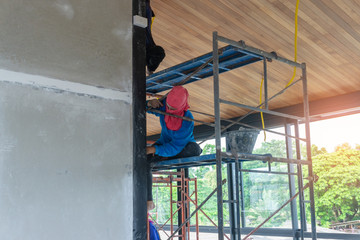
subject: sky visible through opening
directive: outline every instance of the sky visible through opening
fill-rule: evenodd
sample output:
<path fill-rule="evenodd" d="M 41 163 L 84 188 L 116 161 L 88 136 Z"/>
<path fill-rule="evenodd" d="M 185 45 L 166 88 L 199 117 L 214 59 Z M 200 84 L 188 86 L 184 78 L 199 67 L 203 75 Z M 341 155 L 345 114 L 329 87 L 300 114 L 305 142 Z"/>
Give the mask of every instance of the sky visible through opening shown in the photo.
<path fill-rule="evenodd" d="M 310 134 L 311 144 L 314 144 L 320 148 L 325 147 L 328 152 L 334 152 L 336 147 L 344 143 L 349 143 L 355 149 L 356 144 L 360 144 L 360 113 L 352 115 L 336 118 L 325 120 L 318 121 L 310 123 Z M 280 135 L 270 133 L 266 133 L 266 141 L 270 141 L 273 139 L 284 140 L 284 137 Z M 261 142 L 264 141 L 264 135 L 262 131 L 259 135 L 256 143 L 254 149 L 261 147 Z M 299 129 L 301 137 L 305 137 L 304 130 L 304 126 L 305 125 L 301 124 Z M 283 128 L 279 128 L 277 129 L 272 129 L 275 131 L 283 132 Z"/>
<path fill-rule="evenodd" d="M 349 143 L 354 149 L 357 143 L 360 145 L 360 114 L 353 114 L 353 115 L 318 121 L 310 123 L 310 132 L 311 144 L 314 144 L 320 148 L 324 147 L 329 152 L 335 152 L 335 147 L 344 143 Z M 266 135 L 266 141 L 269 142 L 273 139 L 278 140 L 284 140 L 284 136 L 279 135 L 267 132 Z M 262 130 L 257 139 L 254 149 L 260 148 L 261 144 L 264 140 L 264 134 Z M 299 129 L 300 137 L 304 137 L 304 125 L 302 124 Z M 202 149 L 206 144 L 215 144 L 215 140 L 209 140 L 201 144 Z M 283 128 L 276 128 L 272 131 L 283 132 Z M 222 147 L 225 147 L 225 140 L 223 137 L 222 142 Z M 266 122 L 265 125 L 266 128 Z"/>

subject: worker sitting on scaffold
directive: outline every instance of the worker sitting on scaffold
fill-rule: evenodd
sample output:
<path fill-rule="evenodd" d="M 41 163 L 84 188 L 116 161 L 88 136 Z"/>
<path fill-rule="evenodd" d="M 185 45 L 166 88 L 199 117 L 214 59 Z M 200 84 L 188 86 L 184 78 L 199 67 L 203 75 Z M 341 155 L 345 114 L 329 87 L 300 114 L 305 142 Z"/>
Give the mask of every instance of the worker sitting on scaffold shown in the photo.
<path fill-rule="evenodd" d="M 193 121 L 189 121 L 178 117 L 151 112 L 151 108 L 148 112 L 154 114 L 160 118 L 161 130 L 161 135 L 154 145 L 147 147 L 146 151 L 147 153 L 149 166 L 148 177 L 148 197 L 147 201 L 148 211 L 155 207 L 152 196 L 152 184 L 151 163 L 165 158 L 170 159 L 184 158 L 201 155 L 202 150 L 195 140 L 193 135 L 194 123 Z M 181 86 L 174 86 L 163 101 L 159 101 L 158 99 L 154 99 L 147 102 L 147 107 L 160 110 L 166 113 L 183 117 L 194 119 L 191 112 L 189 110 L 188 97 L 189 95 L 187 89 Z"/>

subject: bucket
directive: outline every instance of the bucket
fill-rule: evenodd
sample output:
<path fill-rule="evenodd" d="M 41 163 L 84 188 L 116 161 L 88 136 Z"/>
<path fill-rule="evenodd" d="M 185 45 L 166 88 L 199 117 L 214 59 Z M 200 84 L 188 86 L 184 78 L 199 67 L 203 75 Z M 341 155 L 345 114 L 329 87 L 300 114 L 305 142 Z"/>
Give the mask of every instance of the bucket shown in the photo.
<path fill-rule="evenodd" d="M 247 128 L 240 127 L 238 131 L 232 131 L 225 133 L 226 141 L 226 149 L 227 151 L 231 151 L 232 149 L 239 153 L 244 153 L 251 154 L 253 150 L 256 140 L 260 131 L 255 129 Z"/>

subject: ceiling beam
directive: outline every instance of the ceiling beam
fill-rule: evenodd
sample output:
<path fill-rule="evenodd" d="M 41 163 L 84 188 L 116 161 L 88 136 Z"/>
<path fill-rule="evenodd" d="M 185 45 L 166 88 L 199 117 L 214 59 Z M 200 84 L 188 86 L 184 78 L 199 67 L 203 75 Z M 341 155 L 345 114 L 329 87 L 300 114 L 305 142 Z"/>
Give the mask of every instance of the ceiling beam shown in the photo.
<path fill-rule="evenodd" d="M 353 114 L 360 113 L 360 91 L 317 100 L 309 102 L 311 122 L 344 116 Z M 194 127 L 194 135 L 196 140 L 200 141 L 210 137 L 214 134 L 214 128 L 206 125 L 199 125 Z M 282 117 L 263 113 L 266 128 L 282 127 L 286 120 Z M 271 110 L 296 116 L 303 117 L 303 104 L 297 104 L 292 106 Z M 253 113 L 240 122 L 256 127 L 261 128 L 261 119 L 259 113 Z M 242 125 L 235 124 L 227 130 L 230 131 L 236 130 Z M 156 140 L 159 138 L 159 134 L 151 136 L 148 136 L 148 140 Z M 225 127 L 231 123 L 223 119 L 220 124 Z M 234 118 L 230 120 L 235 120 L 242 116 Z"/>

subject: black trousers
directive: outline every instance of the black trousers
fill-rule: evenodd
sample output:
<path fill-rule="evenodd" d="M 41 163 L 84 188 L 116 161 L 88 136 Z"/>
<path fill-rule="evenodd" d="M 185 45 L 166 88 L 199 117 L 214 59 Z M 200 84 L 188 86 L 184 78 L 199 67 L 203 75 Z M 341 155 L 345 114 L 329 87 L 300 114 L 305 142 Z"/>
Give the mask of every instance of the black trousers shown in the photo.
<path fill-rule="evenodd" d="M 199 145 L 195 142 L 189 142 L 180 153 L 175 156 L 166 158 L 156 155 L 147 155 L 148 165 L 148 173 L 147 177 L 148 181 L 147 188 L 147 198 L 148 202 L 153 200 L 152 191 L 152 165 L 154 162 L 173 159 L 190 157 L 194 156 L 198 156 L 201 154 L 202 150 Z"/>

